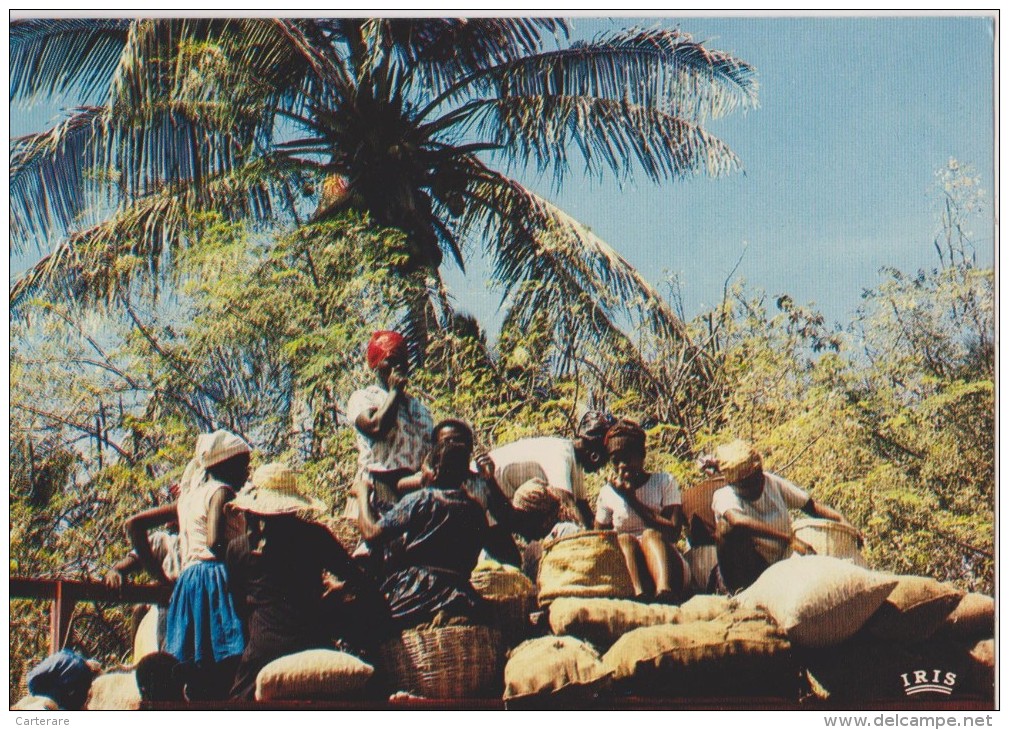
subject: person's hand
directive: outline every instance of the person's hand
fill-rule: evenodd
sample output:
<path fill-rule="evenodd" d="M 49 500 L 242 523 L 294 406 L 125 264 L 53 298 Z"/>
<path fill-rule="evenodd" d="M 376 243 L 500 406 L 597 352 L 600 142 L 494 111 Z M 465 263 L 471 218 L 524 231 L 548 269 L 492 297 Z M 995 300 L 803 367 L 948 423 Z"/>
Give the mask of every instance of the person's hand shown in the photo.
<path fill-rule="evenodd" d="M 488 481 L 492 480 L 494 478 L 495 470 L 495 465 L 489 454 L 481 454 L 475 458 L 478 473 L 482 478 Z"/>
<path fill-rule="evenodd" d="M 696 462 L 697 468 L 703 473 L 713 476 L 719 473 L 719 465 L 717 459 L 711 454 L 701 454 Z"/>
<path fill-rule="evenodd" d="M 815 555 L 816 553 L 815 549 L 808 543 L 794 536 L 790 539 L 790 548 L 796 553 L 800 555 Z"/>
<path fill-rule="evenodd" d="M 388 379 L 388 383 L 391 390 L 398 390 L 404 393 L 409 382 L 408 376 L 405 371 L 395 367 L 390 373 Z"/>
<path fill-rule="evenodd" d="M 324 598 L 335 592 L 340 591 L 345 587 L 345 583 L 329 572 L 324 572 L 322 583 L 323 585 L 323 598 Z"/>
<path fill-rule="evenodd" d="M 115 569 L 110 569 L 104 579 L 105 586 L 114 590 L 118 590 L 122 587 L 124 578 L 121 572 Z"/>

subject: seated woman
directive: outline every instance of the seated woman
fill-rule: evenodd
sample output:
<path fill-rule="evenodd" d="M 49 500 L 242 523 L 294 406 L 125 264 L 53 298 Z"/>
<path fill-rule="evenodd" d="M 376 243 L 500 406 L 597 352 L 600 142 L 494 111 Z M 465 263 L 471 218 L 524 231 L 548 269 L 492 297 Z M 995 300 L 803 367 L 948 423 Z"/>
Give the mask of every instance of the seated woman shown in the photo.
<path fill-rule="evenodd" d="M 227 564 L 238 611 L 246 617 L 248 638 L 231 691 L 231 699 L 254 701 L 257 674 L 266 664 L 280 657 L 312 648 L 332 648 L 334 631 L 341 638 L 355 641 L 363 649 L 368 649 L 366 638 L 376 636 L 385 607 L 376 589 L 353 563 L 345 550 L 327 528 L 308 519 L 320 511 L 321 504 L 304 496 L 298 489 L 294 472 L 282 464 L 272 463 L 256 469 L 249 485 L 237 495 L 230 506 L 245 513 L 246 531 L 231 541 L 227 551 Z M 352 622 L 346 610 L 335 616 L 324 599 L 323 570 L 333 572 L 354 594 L 359 608 L 368 605 Z"/>
<path fill-rule="evenodd" d="M 713 493 L 712 507 L 716 520 L 716 540 L 718 552 L 718 568 L 723 588 L 731 594 L 752 584 L 768 566 L 783 559 L 793 551 L 799 554 L 807 554 L 813 551 L 808 544 L 793 536 L 788 509 L 801 509 L 806 514 L 851 525 L 840 514 L 828 506 L 814 502 L 808 493 L 789 481 L 763 470 L 761 456 L 751 445 L 741 440 L 737 440 L 716 450 L 715 461 L 728 484 Z"/>
<path fill-rule="evenodd" d="M 488 453 L 477 456 L 467 477 L 462 486 L 463 491 L 483 508 L 487 515 L 488 526 L 484 548 L 489 556 L 498 562 L 521 566 L 521 557 L 511 533 L 518 533 L 528 540 L 542 538 L 557 520 L 559 501 L 544 488 L 536 497 L 529 497 L 527 488 L 521 500 L 517 497 L 510 503 L 495 479 L 495 465 Z M 441 443 L 456 443 L 473 452 L 474 434 L 466 422 L 456 419 L 445 419 L 435 426 L 431 435 L 431 446 Z M 422 487 L 424 478 L 423 471 L 400 479 L 397 488 L 401 495 Z"/>
<path fill-rule="evenodd" d="M 689 574 L 684 561 L 673 545 L 678 540 L 682 524 L 681 496 L 676 480 L 670 475 L 660 472 L 650 473 L 644 470 L 646 435 L 642 428 L 633 421 L 621 420 L 610 429 L 605 438 L 605 444 L 615 475 L 601 490 L 598 498 L 595 521 L 595 529 L 616 529 L 637 597 L 664 602 L 676 602 L 682 598 L 689 582 Z"/>
<path fill-rule="evenodd" d="M 466 617 L 479 622 L 484 618 L 486 606 L 470 585 L 469 578 L 483 548 L 487 524 L 483 509 L 463 491 L 462 485 L 468 476 L 471 450 L 467 445 L 453 441 L 442 441 L 434 446 L 424 465 L 424 487 L 405 496 L 379 520 L 370 504 L 367 484 L 361 481 L 354 485 L 360 509 L 359 527 L 365 540 L 375 549 L 383 549 L 385 577 L 380 588 L 388 601 L 393 621 L 398 629 L 406 629 L 430 620 L 441 612 L 450 617 Z"/>

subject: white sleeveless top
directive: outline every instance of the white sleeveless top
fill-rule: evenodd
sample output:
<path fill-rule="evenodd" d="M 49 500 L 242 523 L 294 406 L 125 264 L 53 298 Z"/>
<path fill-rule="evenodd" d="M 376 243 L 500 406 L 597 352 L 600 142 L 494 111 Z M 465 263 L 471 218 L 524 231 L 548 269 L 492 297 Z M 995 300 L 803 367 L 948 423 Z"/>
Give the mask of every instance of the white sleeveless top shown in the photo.
<path fill-rule="evenodd" d="M 179 526 L 179 551 L 181 563 L 180 573 L 197 562 L 218 560 L 207 544 L 208 515 L 211 498 L 221 488 L 233 493 L 231 487 L 207 475 L 201 483 L 183 491 L 179 498 L 177 507 Z M 234 510 L 225 510 L 225 542 L 229 541 L 243 531 L 243 519 L 241 514 Z"/>

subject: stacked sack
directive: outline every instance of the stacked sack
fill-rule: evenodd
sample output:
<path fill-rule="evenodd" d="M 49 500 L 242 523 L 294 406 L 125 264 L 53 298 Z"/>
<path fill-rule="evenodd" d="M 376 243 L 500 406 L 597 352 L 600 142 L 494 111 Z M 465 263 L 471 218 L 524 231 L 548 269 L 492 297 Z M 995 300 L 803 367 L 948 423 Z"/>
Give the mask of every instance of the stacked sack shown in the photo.
<path fill-rule="evenodd" d="M 608 692 L 665 697 L 748 695 L 798 696 L 798 671 L 788 639 L 763 610 L 740 607 L 735 600 L 720 596 L 698 595 L 679 606 L 647 604 L 632 600 L 633 588 L 614 532 L 586 532 L 557 540 L 546 545 L 538 576 L 539 603 L 549 611 L 549 623 L 553 635 L 530 640 L 512 650 L 505 672 L 505 700 L 511 706 L 580 707 Z"/>
<path fill-rule="evenodd" d="M 993 664 L 994 600 L 979 594 L 965 594 L 954 587 L 926 577 L 894 575 L 868 570 L 844 560 L 823 556 L 797 556 L 771 566 L 754 584 L 737 596 L 742 605 L 767 611 L 795 646 L 813 697 L 841 701 L 914 698 L 934 699 L 942 695 L 993 697 Z"/>

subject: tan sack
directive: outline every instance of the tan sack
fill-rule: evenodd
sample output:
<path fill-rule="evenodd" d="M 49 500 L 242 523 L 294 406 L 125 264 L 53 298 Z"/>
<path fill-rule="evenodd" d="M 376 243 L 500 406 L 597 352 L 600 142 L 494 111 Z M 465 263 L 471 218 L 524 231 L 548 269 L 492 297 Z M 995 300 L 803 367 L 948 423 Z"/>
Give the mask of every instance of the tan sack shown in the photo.
<path fill-rule="evenodd" d="M 990 638 L 978 642 L 970 649 L 967 676 L 970 688 L 986 698 L 994 698 L 995 672 L 995 654 L 994 639 Z"/>
<path fill-rule="evenodd" d="M 57 703 L 49 697 L 41 696 L 26 695 L 10 708 L 13 711 L 41 711 L 45 710 L 50 711 L 55 710 L 59 710 Z"/>
<path fill-rule="evenodd" d="M 922 642 L 931 636 L 964 596 L 963 592 L 952 586 L 927 577 L 902 575 L 893 577 L 899 582 L 884 602 L 866 624 L 866 628 L 875 636 L 885 639 L 908 643 Z"/>
<path fill-rule="evenodd" d="M 140 622 L 134 639 L 133 656 L 133 664 L 138 663 L 144 657 L 159 651 L 158 636 L 159 606 L 150 606 Z"/>
<path fill-rule="evenodd" d="M 629 598 L 633 596 L 633 588 L 623 555 L 619 547 L 616 533 L 612 531 L 591 531 L 563 537 L 545 544 L 538 572 L 539 604 L 544 605 L 558 597 L 609 598 Z"/>
<path fill-rule="evenodd" d="M 499 565 L 496 569 L 489 566 L 489 560 L 485 567 L 478 565 L 471 575 L 470 581 L 477 593 L 487 601 L 491 626 L 499 631 L 507 646 L 513 646 L 527 638 L 529 631 L 529 616 L 536 606 L 536 589 L 533 583 L 523 574 L 510 566 Z"/>
<path fill-rule="evenodd" d="M 607 687 L 609 679 L 599 655 L 592 646 L 573 637 L 563 636 L 549 636 L 528 640 L 512 650 L 505 668 L 505 681 L 504 700 L 511 705 L 544 698 L 554 703 L 586 699 Z"/>
<path fill-rule="evenodd" d="M 771 565 L 752 585 L 737 596 L 740 604 L 764 608 L 797 646 L 824 647 L 840 643 L 858 631 L 883 602 L 897 583 L 896 577 L 872 572 L 840 559 L 824 556 L 795 556 Z"/>
<path fill-rule="evenodd" d="M 693 597 L 681 605 L 679 623 L 685 623 L 699 621 L 707 621 L 715 618 L 729 611 L 735 610 L 738 606 L 736 599 L 720 595 L 707 595 L 701 594 Z"/>
<path fill-rule="evenodd" d="M 798 671 L 788 639 L 762 611 L 738 610 L 708 621 L 653 626 L 634 630 L 621 637 L 603 657 L 604 668 L 612 672 L 617 689 L 643 695 L 664 697 L 750 695 L 798 696 Z"/>
<path fill-rule="evenodd" d="M 551 629 L 555 635 L 571 635 L 585 640 L 600 648 L 607 648 L 624 634 L 633 629 L 660 624 L 675 623 L 679 621 L 680 609 L 675 606 L 656 604 L 645 604 L 631 600 L 602 598 L 557 598 L 550 604 L 549 617 Z"/>
<path fill-rule="evenodd" d="M 967 593 L 948 616 L 943 620 L 936 632 L 935 637 L 958 639 L 974 639 L 994 636 L 995 608 L 995 602 L 993 597 L 980 593 Z"/>
<path fill-rule="evenodd" d="M 141 701 L 141 697 L 137 683 L 135 672 L 114 672 L 96 676 L 92 683 L 86 709 L 91 710 L 139 710 Z"/>
<path fill-rule="evenodd" d="M 344 696 L 361 691 L 374 673 L 374 668 L 356 657 L 345 652 L 322 648 L 308 650 L 281 657 L 271 662 L 261 669 L 256 680 L 255 697 L 257 701 L 289 699 L 322 699 Z"/>

